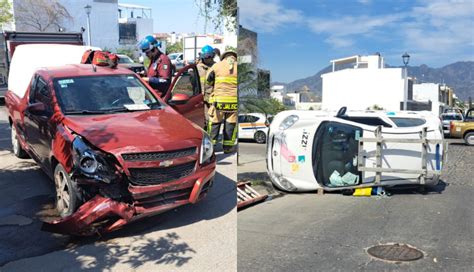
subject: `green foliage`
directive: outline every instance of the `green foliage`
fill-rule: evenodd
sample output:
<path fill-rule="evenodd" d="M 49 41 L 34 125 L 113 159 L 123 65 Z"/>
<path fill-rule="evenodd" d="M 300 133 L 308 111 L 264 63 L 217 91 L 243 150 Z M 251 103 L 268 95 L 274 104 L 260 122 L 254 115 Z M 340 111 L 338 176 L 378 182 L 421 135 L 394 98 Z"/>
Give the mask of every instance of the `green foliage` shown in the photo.
<path fill-rule="evenodd" d="M 183 43 L 181 42 L 176 42 L 176 43 L 168 45 L 166 49 L 166 53 L 167 55 L 173 53 L 182 53 L 183 51 Z"/>
<path fill-rule="evenodd" d="M 258 83 L 256 71 L 252 70 L 252 65 L 249 63 L 239 63 L 238 66 L 238 76 L 239 92 L 244 93 L 246 93 L 253 90 L 256 90 L 258 86 Z"/>
<path fill-rule="evenodd" d="M 384 108 L 376 104 L 372 105 L 372 106 L 367 108 L 367 110 L 384 110 Z"/>
<path fill-rule="evenodd" d="M 131 47 L 121 47 L 123 48 L 118 48 L 117 50 L 117 54 L 121 54 L 126 55 L 131 58 L 134 59 L 134 52 L 135 50 Z"/>
<path fill-rule="evenodd" d="M 266 114 L 275 115 L 278 113 L 287 109 L 282 103 L 277 100 L 273 98 L 268 98 L 248 97 L 239 98 L 239 112 L 245 113 L 258 112 Z"/>
<path fill-rule="evenodd" d="M 230 31 L 235 31 L 237 26 L 236 24 L 236 20 L 224 20 L 230 17 L 236 18 L 238 9 L 237 4 L 237 0 L 195 0 L 196 5 L 199 7 L 199 15 L 203 17 L 206 21 L 211 21 L 214 25 L 216 30 L 221 29 L 221 27 L 226 27 Z"/>
<path fill-rule="evenodd" d="M 0 0 L 0 27 L 4 25 L 6 23 L 10 23 L 13 18 L 13 16 L 11 12 L 11 5 L 8 0 Z"/>

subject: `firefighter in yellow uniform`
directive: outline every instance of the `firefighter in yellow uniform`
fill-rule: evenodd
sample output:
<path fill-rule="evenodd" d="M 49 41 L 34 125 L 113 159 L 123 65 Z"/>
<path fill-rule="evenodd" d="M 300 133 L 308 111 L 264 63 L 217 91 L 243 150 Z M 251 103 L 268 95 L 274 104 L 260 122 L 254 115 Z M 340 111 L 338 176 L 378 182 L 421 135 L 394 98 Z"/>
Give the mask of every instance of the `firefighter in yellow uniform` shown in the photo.
<path fill-rule="evenodd" d="M 236 125 L 237 121 L 237 108 L 238 104 L 237 97 L 237 53 L 230 51 L 223 53 L 223 54 L 220 62 L 213 65 L 208 73 L 207 84 L 208 84 L 214 87 L 209 99 L 210 106 L 209 111 L 209 116 L 208 131 L 214 144 L 217 144 L 218 137 L 221 124 L 224 123 L 223 136 L 223 145 L 224 153 L 228 153 L 233 152 L 237 136 L 237 129 Z"/>
<path fill-rule="evenodd" d="M 202 93 L 203 91 L 204 101 L 205 106 L 204 108 L 205 112 L 205 116 L 206 126 L 209 122 L 209 117 L 208 113 L 210 105 L 208 101 L 213 89 L 213 85 L 207 84 L 207 76 L 210 69 L 215 63 L 214 60 L 215 54 L 214 50 L 211 46 L 207 45 L 201 49 L 200 59 L 198 65 L 197 63 L 197 68 L 200 80 L 201 88 Z"/>

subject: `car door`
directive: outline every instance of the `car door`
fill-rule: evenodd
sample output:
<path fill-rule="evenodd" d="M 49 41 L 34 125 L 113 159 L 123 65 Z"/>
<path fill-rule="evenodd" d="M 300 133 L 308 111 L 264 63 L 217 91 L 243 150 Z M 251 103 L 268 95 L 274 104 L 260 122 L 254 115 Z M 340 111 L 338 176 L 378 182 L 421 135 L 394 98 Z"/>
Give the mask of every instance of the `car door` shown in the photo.
<path fill-rule="evenodd" d="M 188 119 L 203 128 L 205 128 L 204 101 L 199 79 L 199 75 L 195 64 L 191 64 L 178 71 L 164 99 L 169 105 Z"/>
<path fill-rule="evenodd" d="M 239 129 L 238 134 L 240 139 L 248 139 L 249 137 L 248 129 L 246 129 L 248 125 L 247 120 L 248 115 L 239 115 L 238 118 L 238 125 Z"/>
<path fill-rule="evenodd" d="M 48 160 L 51 148 L 51 140 L 52 134 L 49 120 L 52 115 L 51 91 L 46 81 L 40 76 L 36 76 L 36 77 L 32 84 L 29 97 L 28 105 L 25 110 L 24 117 L 26 139 L 35 157 L 42 163 L 48 162 Z"/>

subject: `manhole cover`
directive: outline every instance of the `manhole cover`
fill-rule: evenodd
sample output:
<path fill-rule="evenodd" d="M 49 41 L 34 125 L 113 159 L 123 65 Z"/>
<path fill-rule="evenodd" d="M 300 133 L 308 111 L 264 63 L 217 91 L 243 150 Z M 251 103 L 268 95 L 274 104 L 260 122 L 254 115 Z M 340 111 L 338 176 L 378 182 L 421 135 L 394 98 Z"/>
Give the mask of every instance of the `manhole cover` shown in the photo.
<path fill-rule="evenodd" d="M 419 250 L 415 248 L 405 244 L 386 244 L 384 245 L 379 245 L 371 247 L 367 250 L 368 254 L 372 256 L 383 260 L 390 261 L 414 261 L 419 259 L 423 257 L 423 253 Z"/>

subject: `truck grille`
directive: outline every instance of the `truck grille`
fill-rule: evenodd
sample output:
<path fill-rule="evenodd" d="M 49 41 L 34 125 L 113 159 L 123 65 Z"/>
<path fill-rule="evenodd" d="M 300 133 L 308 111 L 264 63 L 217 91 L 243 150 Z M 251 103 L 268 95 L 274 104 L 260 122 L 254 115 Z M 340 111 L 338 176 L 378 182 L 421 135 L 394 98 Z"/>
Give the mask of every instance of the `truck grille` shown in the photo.
<path fill-rule="evenodd" d="M 168 160 L 187 156 L 192 155 L 196 153 L 196 147 L 193 147 L 189 148 L 171 151 L 156 152 L 136 153 L 132 153 L 122 154 L 122 158 L 126 161 L 155 161 Z"/>
<path fill-rule="evenodd" d="M 178 190 L 164 193 L 157 196 L 154 196 L 140 200 L 140 201 L 136 204 L 142 206 L 144 208 L 150 208 L 154 207 L 168 204 L 172 204 L 177 201 L 181 201 L 189 199 L 190 195 L 192 191 L 192 188 L 185 188 L 187 189 Z"/>
<path fill-rule="evenodd" d="M 158 168 L 131 168 L 129 169 L 131 177 L 131 183 L 135 185 L 143 186 L 148 185 L 156 185 L 171 181 L 180 179 L 189 176 L 193 172 L 196 162 L 196 161 L 190 162 L 174 166 Z"/>

